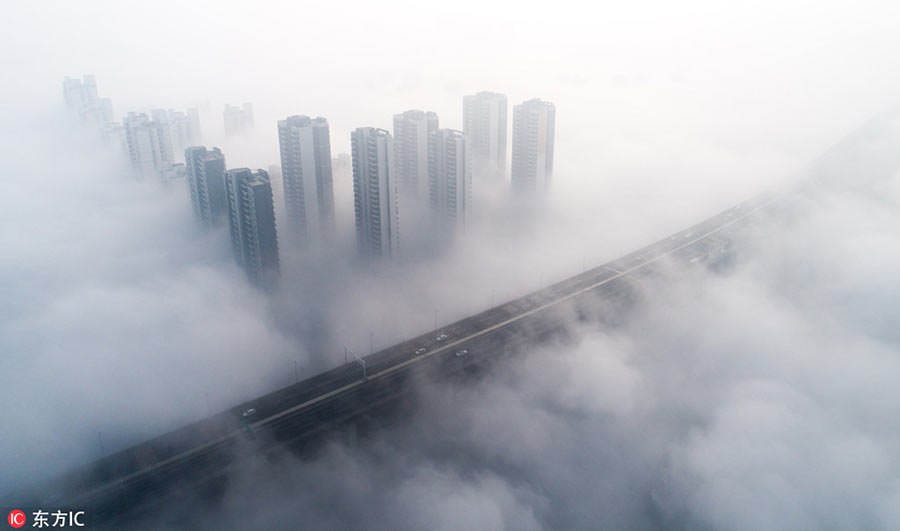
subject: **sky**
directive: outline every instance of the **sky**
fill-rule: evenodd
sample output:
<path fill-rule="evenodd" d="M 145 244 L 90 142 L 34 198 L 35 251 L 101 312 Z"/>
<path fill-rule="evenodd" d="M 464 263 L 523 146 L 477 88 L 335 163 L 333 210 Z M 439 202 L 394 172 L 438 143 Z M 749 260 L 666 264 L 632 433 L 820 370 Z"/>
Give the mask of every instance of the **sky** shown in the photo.
<path fill-rule="evenodd" d="M 809 175 L 811 162 L 866 120 L 897 105 L 900 7 L 891 2 L 760 2 L 744 5 L 698 2 L 567 3 L 275 2 L 13 2 L 1 8 L 0 39 L 4 117 L 0 138 L 6 174 L 0 187 L 0 369 L 10 377 L 0 391 L 8 420 L 0 431 L 0 494 L 289 383 L 340 362 L 344 344 L 363 354 L 487 308 L 652 242 L 770 187 Z M 370 516 L 385 527 L 513 529 L 624 527 L 797 528 L 896 528 L 900 517 L 898 429 L 896 283 L 900 186 L 893 170 L 877 182 L 867 179 L 897 136 L 892 130 L 872 136 L 872 151 L 824 164 L 843 179 L 866 187 L 832 187 L 792 202 L 794 215 L 766 222 L 744 235 L 737 265 L 726 274 L 697 272 L 649 285 L 631 319 L 615 330 L 571 324 L 574 341 L 536 347 L 504 373 L 468 388 L 437 383 L 423 390 L 423 413 L 361 445 L 334 444 L 319 458 L 274 472 L 252 462 L 209 522 L 227 522 L 251 487 L 284 485 L 316 493 L 301 502 L 286 495 L 260 507 L 253 522 L 285 522 L 300 515 L 318 528 L 365 527 Z M 462 95 L 482 90 L 503 91 L 512 104 L 537 96 L 557 105 L 553 192 L 539 215 L 526 215 L 501 192 L 479 194 L 473 228 L 446 247 L 376 271 L 352 261 L 352 181 L 347 172 L 334 175 L 340 244 L 313 257 L 283 249 L 283 291 L 268 297 L 249 286 L 232 260 L 225 232 L 204 233 L 194 226 L 186 191 L 132 180 L 120 155 L 106 149 L 63 113 L 61 79 L 95 74 L 101 96 L 112 98 L 117 118 L 134 109 L 200 107 L 204 144 L 221 146 L 229 166 L 267 167 L 278 162 L 275 121 L 293 113 L 328 117 L 333 153 L 349 152 L 349 131 L 360 126 L 390 127 L 392 114 L 415 108 L 436 111 L 444 127 L 461 128 Z M 257 128 L 245 137 L 224 137 L 220 116 L 224 103 L 254 102 Z"/>

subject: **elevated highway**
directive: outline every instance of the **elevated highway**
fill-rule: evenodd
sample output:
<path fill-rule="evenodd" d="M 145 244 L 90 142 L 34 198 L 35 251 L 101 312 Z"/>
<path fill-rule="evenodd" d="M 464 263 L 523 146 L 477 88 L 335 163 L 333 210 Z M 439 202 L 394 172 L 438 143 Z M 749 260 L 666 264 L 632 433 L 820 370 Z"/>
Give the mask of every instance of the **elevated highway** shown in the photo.
<path fill-rule="evenodd" d="M 318 438 L 336 425 L 358 418 L 392 400 L 420 372 L 443 376 L 466 370 L 473 363 L 489 362 L 514 344 L 527 341 L 553 327 L 546 317 L 567 304 L 587 296 L 611 299 L 624 295 L 635 275 L 650 271 L 665 260 L 688 264 L 707 259 L 711 253 L 720 253 L 728 242 L 720 236 L 726 229 L 756 213 L 779 196 L 767 192 L 643 248 L 532 293 L 335 368 L 234 407 L 226 411 L 106 457 L 70 473 L 41 496 L 63 501 L 68 506 L 93 508 L 95 522 L 112 521 L 169 491 L 172 485 L 200 482 L 224 474 L 251 440 L 255 451 L 266 451 Z"/>

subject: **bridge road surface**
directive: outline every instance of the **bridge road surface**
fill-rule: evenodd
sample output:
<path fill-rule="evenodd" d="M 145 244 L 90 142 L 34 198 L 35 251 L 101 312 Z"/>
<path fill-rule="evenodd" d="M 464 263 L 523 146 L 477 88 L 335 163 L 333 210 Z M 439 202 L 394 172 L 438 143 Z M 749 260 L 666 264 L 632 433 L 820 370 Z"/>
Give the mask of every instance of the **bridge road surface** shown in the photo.
<path fill-rule="evenodd" d="M 250 435 L 258 444 L 283 445 L 327 429 L 331 424 L 360 414 L 390 399 L 396 389 L 403 386 L 412 368 L 441 365 L 443 373 L 461 370 L 468 356 L 475 358 L 503 348 L 519 334 L 522 326 L 540 328 L 541 317 L 584 294 L 605 297 L 619 296 L 630 277 L 666 260 L 690 261 L 705 258 L 716 244 L 715 236 L 761 209 L 779 196 L 768 192 L 741 203 L 682 231 L 614 260 L 519 298 L 364 357 L 367 377 L 363 378 L 362 365 L 354 361 L 252 400 L 213 416 L 108 456 L 66 474 L 53 490 L 38 491 L 41 497 L 65 501 L 67 506 L 94 508 L 96 520 L 113 519 L 122 512 L 162 494 L 170 484 L 218 475 L 233 462 L 239 446 Z M 469 351 L 466 356 L 455 356 L 462 349 Z M 247 418 L 243 414 L 251 409 L 256 411 Z"/>

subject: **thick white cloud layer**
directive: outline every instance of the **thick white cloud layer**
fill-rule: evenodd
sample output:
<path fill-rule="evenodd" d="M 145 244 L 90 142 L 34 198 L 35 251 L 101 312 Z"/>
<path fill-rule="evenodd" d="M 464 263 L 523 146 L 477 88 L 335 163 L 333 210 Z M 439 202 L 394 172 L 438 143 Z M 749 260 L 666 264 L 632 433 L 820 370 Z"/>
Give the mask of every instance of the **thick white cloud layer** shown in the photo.
<path fill-rule="evenodd" d="M 430 384 L 419 414 L 411 421 L 352 443 L 335 443 L 313 461 L 284 466 L 249 465 L 233 477 L 233 486 L 221 505 L 197 518 L 212 528 L 229 521 L 278 526 L 295 521 L 309 528 L 489 529 L 704 528 L 729 529 L 894 529 L 900 526 L 900 390 L 900 329 L 894 294 L 900 291 L 895 271 L 900 261 L 900 176 L 883 183 L 882 194 L 825 191 L 790 198 L 788 214 L 759 221 L 735 234 L 736 262 L 723 273 L 694 268 L 640 283 L 641 301 L 623 326 L 600 330 L 592 325 L 572 325 L 576 338 L 539 347 L 505 364 L 484 381 L 462 385 Z M 856 160 L 859 175 L 871 170 L 863 160 Z"/>
<path fill-rule="evenodd" d="M 0 441 L 0 458 L 4 487 L 91 458 L 127 442 L 153 435 L 256 394 L 271 381 L 272 372 L 298 358 L 297 347 L 271 326 L 265 298 L 243 281 L 242 273 L 233 264 L 224 234 L 202 234 L 193 224 L 185 190 L 163 190 L 156 182 L 137 183 L 129 179 L 118 158 L 103 155 L 102 149 L 59 115 L 54 123 L 17 124 L 3 135 L 3 142 L 17 149 L 4 188 L 0 229 L 0 290 L 0 349 L 5 380 L 0 392 L 10 430 Z"/>

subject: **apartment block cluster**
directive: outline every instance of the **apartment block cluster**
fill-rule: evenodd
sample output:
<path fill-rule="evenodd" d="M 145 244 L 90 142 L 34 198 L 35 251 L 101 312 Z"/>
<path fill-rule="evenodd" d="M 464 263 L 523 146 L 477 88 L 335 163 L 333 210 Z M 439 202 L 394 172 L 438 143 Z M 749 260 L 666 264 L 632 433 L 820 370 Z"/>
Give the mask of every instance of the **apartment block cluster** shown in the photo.
<path fill-rule="evenodd" d="M 185 164 L 176 161 L 175 153 L 183 153 L 184 148 L 202 143 L 198 108 L 191 108 L 184 112 L 161 109 L 152 109 L 149 114 L 130 112 L 119 122 L 115 121 L 110 99 L 98 97 L 96 79 L 91 75 L 84 75 L 82 79 L 64 78 L 63 89 L 65 106 L 84 122 L 94 126 L 108 143 L 119 146 L 129 162 L 136 177 L 141 178 L 158 177 L 164 184 L 185 177 Z"/>
<path fill-rule="evenodd" d="M 393 132 L 373 127 L 360 127 L 351 132 L 351 157 L 332 159 L 328 119 L 295 114 L 277 122 L 285 213 L 284 230 L 292 244 L 300 246 L 325 245 L 333 239 L 335 228 L 332 163 L 352 165 L 356 237 L 358 250 L 365 258 L 398 258 L 400 251 L 401 218 L 412 225 L 417 222 L 412 212 L 427 212 L 436 227 L 449 232 L 463 230 L 472 212 L 472 181 L 503 183 L 507 177 L 508 105 L 505 94 L 481 92 L 463 98 L 463 131 L 440 127 L 437 113 L 411 109 L 393 116 Z M 244 168 L 228 169 L 221 149 L 201 146 L 199 116 L 195 108 L 184 113 L 154 109 L 149 115 L 129 113 L 121 124 L 123 145 L 137 177 L 156 176 L 166 182 L 184 175 L 197 222 L 209 229 L 227 223 L 236 259 L 252 282 L 267 289 L 277 285 L 280 266 L 272 184 L 267 171 Z M 549 188 L 553 169 L 555 106 L 534 98 L 514 106 L 512 124 L 511 187 L 516 192 L 537 195 Z M 66 102 L 88 120 L 102 121 L 109 130 L 113 114 L 108 100 L 97 100 L 94 78 L 86 75 L 83 81 L 65 79 Z M 239 134 L 253 126 L 252 106 L 246 102 L 242 107 L 226 106 L 223 116 L 227 135 Z M 173 153 L 184 153 L 184 163 L 174 161 Z"/>
<path fill-rule="evenodd" d="M 124 148 L 135 175 L 141 178 L 159 178 L 165 185 L 185 176 L 185 165 L 175 160 L 175 153 L 183 153 L 186 148 L 201 142 L 199 112 L 195 107 L 183 112 L 161 109 L 152 109 L 149 114 L 129 112 L 122 120 L 124 136 Z"/>
<path fill-rule="evenodd" d="M 80 120 L 102 127 L 113 120 L 113 112 L 111 100 L 107 98 L 99 98 L 95 77 L 91 75 L 84 75 L 82 79 L 66 77 L 63 82 L 64 101 L 67 108 L 76 113 Z"/>
<path fill-rule="evenodd" d="M 393 135 L 386 130 L 369 127 L 359 128 L 351 133 L 351 144 L 357 241 L 363 255 L 389 257 L 399 254 L 401 223 L 400 198 L 406 198 L 402 205 L 427 205 L 441 228 L 462 229 L 472 211 L 472 181 L 504 182 L 506 178 L 508 106 L 506 95 L 490 92 L 480 92 L 463 98 L 463 131 L 440 128 L 437 113 L 413 109 L 393 116 Z M 552 174 L 555 124 L 555 105 L 533 98 L 513 108 L 511 181 L 513 190 L 528 194 L 538 194 L 549 189 Z"/>

